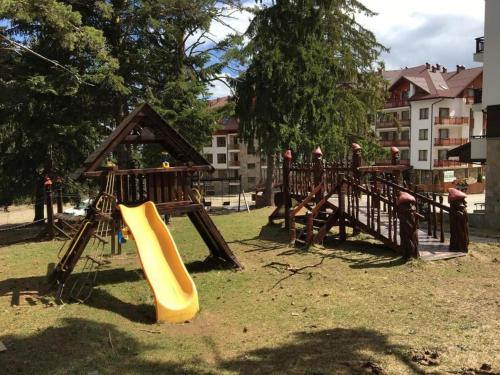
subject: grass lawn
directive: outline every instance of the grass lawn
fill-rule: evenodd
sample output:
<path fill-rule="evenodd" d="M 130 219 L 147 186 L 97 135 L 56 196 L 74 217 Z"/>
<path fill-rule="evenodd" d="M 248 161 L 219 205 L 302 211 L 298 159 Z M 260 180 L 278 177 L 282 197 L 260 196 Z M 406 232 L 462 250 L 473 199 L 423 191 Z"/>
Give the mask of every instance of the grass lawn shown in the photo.
<path fill-rule="evenodd" d="M 55 305 L 51 297 L 30 293 L 44 287 L 48 263 L 55 263 L 61 241 L 21 243 L 0 248 L 0 339 L 8 349 L 0 354 L 0 374 L 284 374 L 485 374 L 500 371 L 500 245 L 497 240 L 472 243 L 470 255 L 464 258 L 426 263 L 418 261 L 405 262 L 365 236 L 358 236 L 343 244 L 332 241 L 324 247 L 306 251 L 287 247 L 288 233 L 278 226 L 266 227 L 268 209 L 213 217 L 216 223 L 237 256 L 246 268 L 241 272 L 199 266 L 208 251 L 187 218 L 174 218 L 171 228 L 173 235 L 198 288 L 201 310 L 192 322 L 179 325 L 154 324 L 154 311 L 149 289 L 140 269 L 133 242 L 127 242 L 122 255 L 111 258 L 112 263 L 100 272 L 96 289 L 86 304 Z"/>

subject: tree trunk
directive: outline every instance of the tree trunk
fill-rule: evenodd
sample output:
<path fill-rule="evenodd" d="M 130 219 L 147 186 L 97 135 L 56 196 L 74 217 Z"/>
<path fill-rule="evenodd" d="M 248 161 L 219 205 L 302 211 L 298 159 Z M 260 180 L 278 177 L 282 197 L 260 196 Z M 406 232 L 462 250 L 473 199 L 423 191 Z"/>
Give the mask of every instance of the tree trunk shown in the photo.
<path fill-rule="evenodd" d="M 267 164 L 266 177 L 264 194 L 263 198 L 264 202 L 264 206 L 272 206 L 273 190 L 273 180 L 275 164 L 275 155 L 273 154 L 268 154 L 267 157 Z"/>
<path fill-rule="evenodd" d="M 35 186 L 35 203 L 34 207 L 35 213 L 34 221 L 41 220 L 45 218 L 44 208 L 45 206 L 44 178 L 37 178 Z"/>

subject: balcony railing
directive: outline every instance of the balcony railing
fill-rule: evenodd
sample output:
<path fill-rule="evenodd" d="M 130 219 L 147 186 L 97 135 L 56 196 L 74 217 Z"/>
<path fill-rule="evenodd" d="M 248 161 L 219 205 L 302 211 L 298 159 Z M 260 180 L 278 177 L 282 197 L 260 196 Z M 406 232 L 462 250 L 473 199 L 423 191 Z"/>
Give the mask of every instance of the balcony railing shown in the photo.
<path fill-rule="evenodd" d="M 237 151 L 240 150 L 240 146 L 241 145 L 237 144 L 232 143 L 234 144 L 229 144 L 228 146 L 228 150 L 232 151 L 233 150 Z"/>
<path fill-rule="evenodd" d="M 410 126 L 410 120 L 391 120 L 389 121 L 378 121 L 376 124 L 376 128 L 394 128 L 398 127 L 398 125 L 402 127 L 406 127 Z"/>
<path fill-rule="evenodd" d="M 484 37 L 479 37 L 475 39 L 476 43 L 476 53 L 483 53 L 484 51 Z"/>
<path fill-rule="evenodd" d="M 229 166 L 232 167 L 239 167 L 240 165 L 240 161 L 238 160 L 230 160 L 229 162 Z"/>
<path fill-rule="evenodd" d="M 400 107 L 409 106 L 409 104 L 408 100 L 390 100 L 385 103 L 384 108 L 391 108 Z"/>
<path fill-rule="evenodd" d="M 457 146 L 462 145 L 468 142 L 468 139 L 462 138 L 435 138 L 434 141 L 434 145 L 437 146 Z"/>
<path fill-rule="evenodd" d="M 389 159 L 382 159 L 384 160 L 379 160 L 375 161 L 375 165 L 391 165 L 392 163 L 393 162 Z M 401 159 L 400 162 L 401 165 L 410 165 L 410 160 L 408 159 Z"/>
<path fill-rule="evenodd" d="M 469 123 L 469 117 L 441 117 L 437 116 L 434 121 L 435 125 L 465 125 Z"/>
<path fill-rule="evenodd" d="M 396 146 L 405 147 L 409 146 L 410 144 L 410 140 L 380 140 L 380 145 L 384 147 Z"/>
<path fill-rule="evenodd" d="M 461 161 L 451 160 L 442 160 L 434 159 L 434 164 L 433 162 L 434 167 L 458 167 L 467 166 L 467 163 L 459 162 Z"/>

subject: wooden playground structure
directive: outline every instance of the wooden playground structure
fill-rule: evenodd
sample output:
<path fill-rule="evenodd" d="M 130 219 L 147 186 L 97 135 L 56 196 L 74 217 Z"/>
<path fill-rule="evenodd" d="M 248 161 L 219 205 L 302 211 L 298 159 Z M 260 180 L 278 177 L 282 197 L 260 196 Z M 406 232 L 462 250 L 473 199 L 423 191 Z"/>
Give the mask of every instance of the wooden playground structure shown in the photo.
<path fill-rule="evenodd" d="M 105 245 L 110 243 L 112 254 L 121 254 L 121 243 L 117 239 L 117 235 L 123 224 L 117 205 L 135 206 L 151 200 L 160 214 L 186 214 L 206 244 L 212 258 L 221 260 L 230 267 L 242 268 L 221 234 L 207 213 L 200 199 L 191 188 L 194 174 L 211 170 L 212 166 L 177 132 L 164 121 L 148 104 L 142 104 L 131 113 L 85 161 L 83 166 L 77 173 L 77 177 L 99 179 L 101 184 L 100 192 L 83 220 L 60 251 L 60 259 L 50 277 L 50 281 L 58 288 L 57 296 L 60 298 L 67 280 L 81 259 L 83 265 L 80 279 L 75 281 L 71 288 L 70 295 L 75 299 L 84 300 L 89 296 L 99 268 L 104 264 L 103 253 Z M 176 160 L 174 164 L 158 168 L 128 169 L 105 163 L 107 159 L 120 145 L 136 144 L 140 145 L 157 143 Z M 52 200 L 51 183 L 49 179 L 46 184 L 47 192 L 47 203 L 50 232 L 60 231 L 65 233 L 57 223 L 58 217 L 52 211 Z"/>
<path fill-rule="evenodd" d="M 417 192 L 415 186 L 410 186 L 402 180 L 402 174 L 409 167 L 399 164 L 399 149 L 392 147 L 392 165 L 380 166 L 362 166 L 361 147 L 357 144 L 352 144 L 352 160 L 344 162 L 325 163 L 322 159 L 322 152 L 318 147 L 313 153 L 313 162 L 308 164 L 294 164 L 290 149 L 284 154 L 281 190 L 275 194 L 275 203 L 277 207 L 269 217 L 270 224 L 277 219 L 284 219 L 285 227 L 289 230 L 291 243 L 304 246 L 322 243 L 333 227 L 338 226 L 339 237 L 342 241 L 346 240 L 346 228 L 351 227 L 354 233 L 364 232 L 374 237 L 404 256 L 430 260 L 443 259 L 466 255 L 468 248 L 468 230 L 465 195 L 455 189 L 450 189 L 448 198 L 450 206 L 443 204 L 443 196 L 434 193 L 429 196 Z M 450 240 L 446 240 L 445 232 L 450 232 Z M 426 221 L 425 227 L 418 223 Z M 302 229 L 298 228 L 297 224 L 302 224 Z M 450 227 L 445 231 L 446 223 Z"/>

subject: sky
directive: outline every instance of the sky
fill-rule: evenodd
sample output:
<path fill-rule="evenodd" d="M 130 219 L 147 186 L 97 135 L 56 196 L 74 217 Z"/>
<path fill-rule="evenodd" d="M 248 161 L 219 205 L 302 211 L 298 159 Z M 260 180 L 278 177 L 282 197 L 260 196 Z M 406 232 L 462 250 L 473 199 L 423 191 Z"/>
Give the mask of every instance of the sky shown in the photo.
<path fill-rule="evenodd" d="M 456 65 L 463 65 L 467 67 L 478 66 L 473 60 L 473 53 L 475 49 L 475 38 L 483 35 L 484 25 L 484 0 L 360 0 L 364 5 L 379 15 L 372 17 L 359 16 L 359 21 L 362 25 L 373 32 L 381 43 L 391 50 L 382 56 L 387 70 L 409 67 L 423 64 L 427 62 L 434 64 L 438 63 L 454 71 Z M 245 12 L 234 15 L 235 19 L 231 20 L 231 26 L 241 32 L 245 31 L 250 21 L 250 14 Z M 230 94 L 229 89 L 222 83 L 218 83 L 210 90 L 213 98 Z M 217 39 L 221 38 L 230 30 L 224 26 L 212 24 L 211 31 Z"/>

